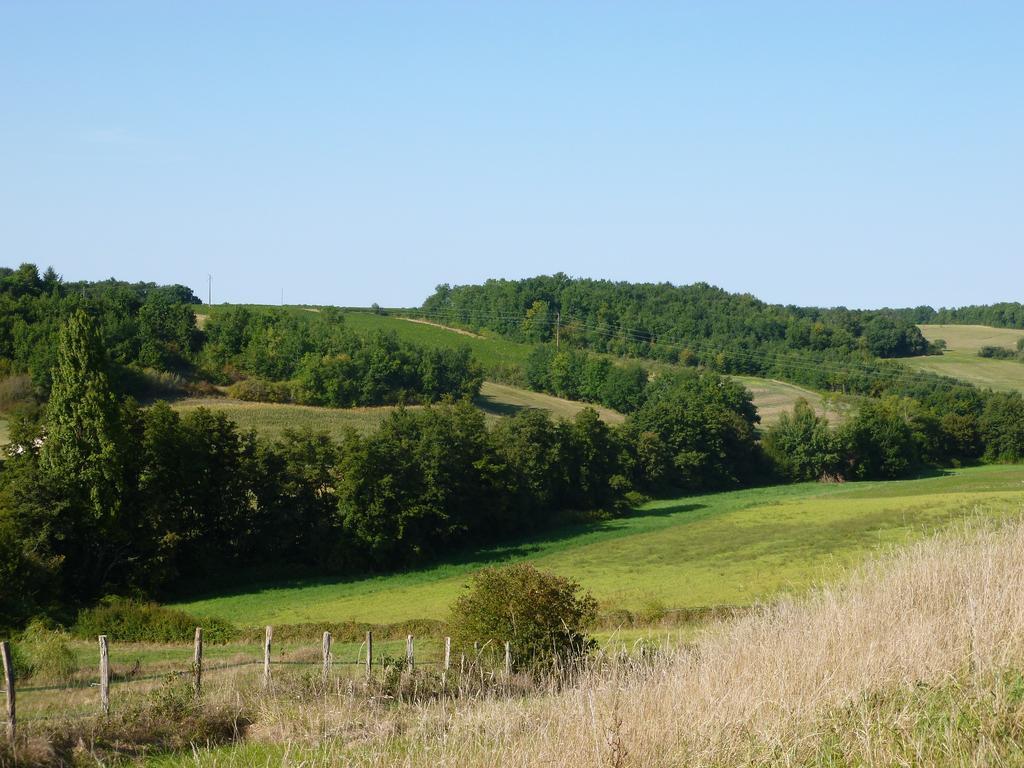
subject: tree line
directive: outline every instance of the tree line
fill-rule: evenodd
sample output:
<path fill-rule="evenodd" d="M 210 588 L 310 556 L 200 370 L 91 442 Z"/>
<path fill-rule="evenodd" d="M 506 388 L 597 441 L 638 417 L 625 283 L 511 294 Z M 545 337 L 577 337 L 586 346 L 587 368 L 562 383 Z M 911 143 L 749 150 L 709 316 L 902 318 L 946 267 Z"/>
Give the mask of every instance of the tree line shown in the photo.
<path fill-rule="evenodd" d="M 556 333 L 570 345 L 602 352 L 686 363 L 689 356 L 704 356 L 708 350 L 752 353 L 795 351 L 820 352 L 889 358 L 927 354 L 931 349 L 913 321 L 889 310 L 869 311 L 772 305 L 747 294 L 732 294 L 704 283 L 682 286 L 571 278 L 561 273 L 518 280 L 489 280 L 482 285 L 440 286 L 423 302 L 422 311 L 446 320 L 476 328 L 486 328 L 523 342 L 553 341 Z"/>
<path fill-rule="evenodd" d="M 339 311 L 327 309 L 320 313 L 304 312 L 302 317 L 280 308 L 232 308 L 216 312 L 202 329 L 197 326 L 195 307 L 200 302 L 187 287 L 114 281 L 65 283 L 51 267 L 42 276 L 35 265 L 25 263 L 17 269 L 0 269 L 0 377 L 27 372 L 37 398 L 45 400 L 49 393 L 60 326 L 79 310 L 96 318 L 98 334 L 109 358 L 111 384 L 117 391 L 146 398 L 163 389 L 187 389 L 202 381 L 233 386 L 232 394 L 243 399 L 344 407 L 348 406 L 434 402 L 444 396 L 476 395 L 482 382 L 482 371 L 466 349 L 432 349 L 404 342 L 389 333 L 360 334 L 346 327 Z"/>
<path fill-rule="evenodd" d="M 490 426 L 466 397 L 418 409 L 397 409 L 369 436 L 350 432 L 340 442 L 313 431 L 291 432 L 272 442 L 240 429 L 224 415 L 202 408 L 182 416 L 163 402 L 144 408 L 114 392 L 98 319 L 81 310 L 72 315 L 59 334 L 50 400 L 36 415 L 26 414 L 12 423 L 13 446 L 0 471 L 0 626 L 17 626 L 39 613 L 65 620 L 73 609 L 112 592 L 154 598 L 250 568 L 285 567 L 318 574 L 359 574 L 415 566 L 468 546 L 519 538 L 570 521 L 619 514 L 648 497 L 732 488 L 783 480 L 815 479 L 828 475 L 861 479 L 905 476 L 925 466 L 980 459 L 1018 461 L 1024 458 L 1024 401 L 1018 393 L 995 395 L 933 405 L 910 398 L 890 397 L 866 404 L 845 425 L 835 430 L 803 404 L 758 440 L 759 418 L 747 389 L 713 371 L 688 367 L 666 372 L 645 383 L 643 400 L 621 427 L 608 426 L 589 408 L 569 420 L 554 420 L 544 412 L 526 410 Z"/>
<path fill-rule="evenodd" d="M 957 308 L 941 308 L 937 310 L 929 306 L 893 310 L 889 310 L 912 322 L 919 323 L 946 324 L 970 324 L 1009 328 L 1024 329 L 1024 304 L 1017 302 L 1002 302 L 989 305 L 969 305 Z"/>

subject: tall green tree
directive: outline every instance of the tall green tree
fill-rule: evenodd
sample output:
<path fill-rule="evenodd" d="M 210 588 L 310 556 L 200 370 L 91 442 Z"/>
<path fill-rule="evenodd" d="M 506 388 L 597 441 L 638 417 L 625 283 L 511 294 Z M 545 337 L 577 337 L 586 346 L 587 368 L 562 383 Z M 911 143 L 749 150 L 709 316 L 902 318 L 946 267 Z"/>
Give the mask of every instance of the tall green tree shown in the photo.
<path fill-rule="evenodd" d="M 116 511 L 123 484 L 123 460 L 119 408 L 111 389 L 104 350 L 94 320 L 80 310 L 73 313 L 60 331 L 50 399 L 46 415 L 46 432 L 40 458 L 43 471 L 61 479 L 70 489 L 85 493 L 97 517 Z"/>
<path fill-rule="evenodd" d="M 818 416 L 806 400 L 801 398 L 796 401 L 792 414 L 783 412 L 776 424 L 768 430 L 762 441 L 762 448 L 781 476 L 788 480 L 796 482 L 816 480 L 827 474 L 841 474 L 844 462 L 842 446 L 838 437 L 830 428 L 827 419 Z"/>

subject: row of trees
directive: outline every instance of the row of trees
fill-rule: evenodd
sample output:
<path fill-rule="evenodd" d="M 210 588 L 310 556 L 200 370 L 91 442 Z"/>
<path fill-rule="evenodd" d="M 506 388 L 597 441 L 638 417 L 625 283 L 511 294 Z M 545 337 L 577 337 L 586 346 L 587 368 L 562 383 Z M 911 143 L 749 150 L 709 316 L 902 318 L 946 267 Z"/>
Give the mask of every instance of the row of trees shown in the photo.
<path fill-rule="evenodd" d="M 970 305 L 957 308 L 941 308 L 937 310 L 929 306 L 921 306 L 913 308 L 894 310 L 892 312 L 912 322 L 919 323 L 950 324 L 973 324 L 999 327 L 1024 329 L 1024 304 L 1017 302 L 1003 302 L 990 305 Z"/>
<path fill-rule="evenodd" d="M 979 410 L 942 411 L 930 408 L 911 398 L 891 396 L 863 403 L 854 417 L 839 428 L 833 428 L 804 401 L 799 401 L 792 414 L 784 414 L 761 441 L 764 453 L 782 479 L 795 482 L 831 477 L 857 479 L 896 479 L 926 467 L 979 460 L 1015 462 L 1024 459 L 1024 400 L 1018 392 L 995 394 L 985 399 Z"/>

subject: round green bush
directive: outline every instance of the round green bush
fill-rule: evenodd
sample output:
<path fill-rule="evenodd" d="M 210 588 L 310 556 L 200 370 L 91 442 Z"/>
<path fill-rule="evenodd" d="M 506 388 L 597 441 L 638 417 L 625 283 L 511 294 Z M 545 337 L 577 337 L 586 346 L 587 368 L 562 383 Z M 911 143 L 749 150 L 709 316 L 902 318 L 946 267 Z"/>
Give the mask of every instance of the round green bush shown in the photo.
<path fill-rule="evenodd" d="M 565 667 L 585 655 L 595 644 L 586 634 L 596 619 L 598 602 L 576 582 L 536 568 L 529 564 L 521 563 L 503 568 L 487 568 L 474 575 L 464 594 L 453 603 L 449 624 L 451 635 L 457 646 L 465 650 L 477 643 L 493 656 L 503 655 L 505 642 L 510 642 L 513 666 L 519 669 Z"/>

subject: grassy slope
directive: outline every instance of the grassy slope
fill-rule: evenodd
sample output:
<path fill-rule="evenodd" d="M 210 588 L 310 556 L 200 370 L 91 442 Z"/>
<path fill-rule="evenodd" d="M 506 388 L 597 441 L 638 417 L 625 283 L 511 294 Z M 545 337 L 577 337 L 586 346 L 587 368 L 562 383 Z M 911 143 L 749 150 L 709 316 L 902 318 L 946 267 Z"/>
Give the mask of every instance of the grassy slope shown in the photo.
<path fill-rule="evenodd" d="M 745 386 L 751 393 L 761 419 L 761 427 L 769 426 L 775 423 L 782 413 L 791 412 L 796 401 L 801 398 L 806 399 L 818 414 L 826 416 L 833 425 L 839 423 L 851 408 L 851 398 L 842 399 L 835 397 L 824 396 L 816 392 L 791 384 L 775 380 L 746 376 L 731 377 Z"/>
<path fill-rule="evenodd" d="M 920 325 L 922 332 L 928 340 L 945 339 L 947 343 L 947 350 L 942 356 L 928 356 L 906 359 L 906 363 L 914 368 L 961 379 L 981 387 L 989 387 L 996 390 L 1024 390 L 1024 364 L 1016 361 L 981 358 L 977 354 L 978 349 L 986 345 L 1014 348 L 1018 339 L 1024 336 L 1024 331 L 972 325 Z"/>
<path fill-rule="evenodd" d="M 469 347 L 473 354 L 488 370 L 503 366 L 525 366 L 532 347 L 507 340 L 489 331 L 482 335 L 467 335 L 447 328 L 416 322 L 390 315 L 378 315 L 366 312 L 346 312 L 345 323 L 353 329 L 363 331 L 377 330 L 394 331 L 400 338 L 427 346 Z"/>
<path fill-rule="evenodd" d="M 226 398 L 212 397 L 208 398 L 191 398 L 173 402 L 172 407 L 183 412 L 203 407 L 224 412 L 243 429 L 253 429 L 265 437 L 276 438 L 287 428 L 308 428 L 325 431 L 337 440 L 349 427 L 363 433 L 372 432 L 395 407 L 391 406 L 341 409 L 287 404 L 273 404 L 242 401 Z M 557 417 L 572 417 L 588 405 L 583 403 L 567 400 L 486 381 L 476 402 L 491 421 L 525 409 L 545 410 Z M 595 407 L 603 419 L 609 423 L 620 423 L 625 419 L 621 414 L 608 408 Z"/>
<path fill-rule="evenodd" d="M 1024 467 L 975 467 L 924 480 L 832 486 L 814 484 L 747 490 L 651 503 L 630 517 L 559 531 L 534 540 L 478 552 L 468 557 L 411 573 L 357 580 L 309 582 L 275 586 L 190 602 L 181 606 L 193 612 L 220 616 L 243 625 L 352 619 L 384 623 L 415 618 L 442 618 L 470 572 L 486 564 L 524 558 L 579 580 L 608 608 L 637 608 L 654 601 L 676 608 L 749 604 L 791 590 L 802 590 L 819 579 L 832 576 L 881 544 L 905 541 L 992 504 L 1019 508 L 1024 499 Z"/>
<path fill-rule="evenodd" d="M 611 409 L 556 397 L 549 395 L 493 382 L 485 382 L 476 401 L 477 405 L 490 415 L 499 416 L 511 415 L 518 411 L 526 409 L 536 409 L 548 411 L 555 417 L 571 418 L 586 407 L 594 408 L 605 422 L 612 424 L 624 422 L 625 416 Z"/>

